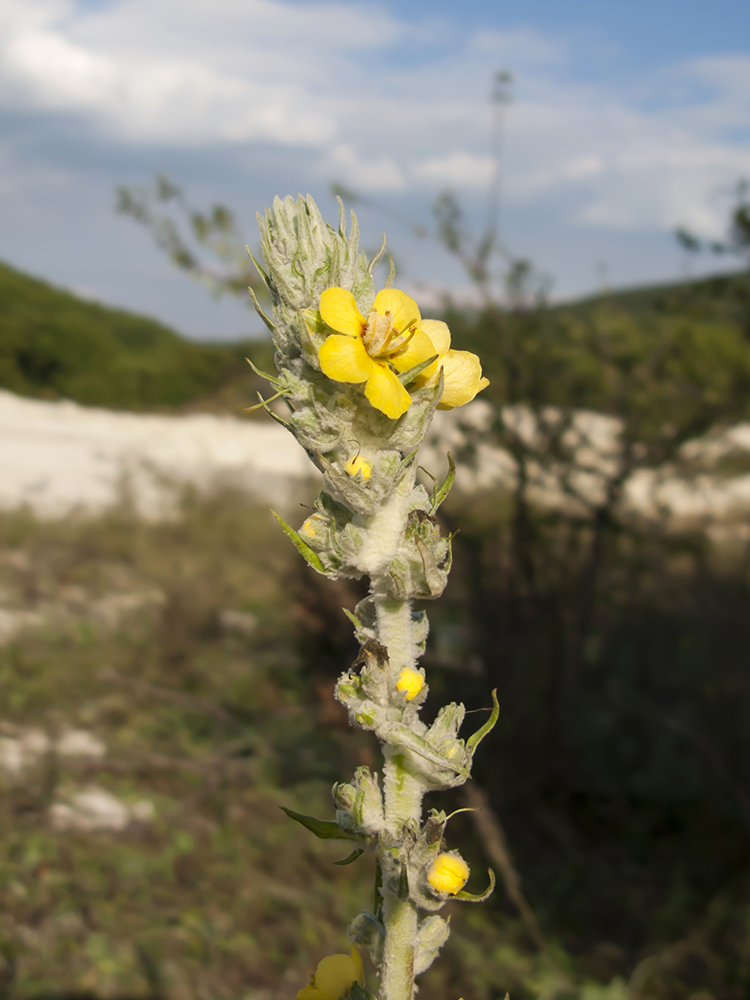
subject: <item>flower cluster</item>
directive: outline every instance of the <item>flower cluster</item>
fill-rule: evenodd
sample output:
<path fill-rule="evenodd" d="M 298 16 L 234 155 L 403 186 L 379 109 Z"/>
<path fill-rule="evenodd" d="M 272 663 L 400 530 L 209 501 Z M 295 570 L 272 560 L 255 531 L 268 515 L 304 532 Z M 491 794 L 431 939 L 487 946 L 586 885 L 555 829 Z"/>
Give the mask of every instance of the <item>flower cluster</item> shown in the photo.
<path fill-rule="evenodd" d="M 483 377 L 478 357 L 470 352 L 451 350 L 450 331 L 444 322 L 433 320 L 422 321 L 416 302 L 403 292 L 395 289 L 384 289 L 378 293 L 366 319 L 360 312 L 353 294 L 343 288 L 332 287 L 321 294 L 319 310 L 322 321 L 335 332 L 325 340 L 318 352 L 321 369 L 330 378 L 343 383 L 365 384 L 365 395 L 372 405 L 392 419 L 402 416 L 412 403 L 406 386 L 413 382 L 416 387 L 437 386 L 442 371 L 443 385 L 438 408 L 448 409 L 470 402 L 490 382 Z"/>

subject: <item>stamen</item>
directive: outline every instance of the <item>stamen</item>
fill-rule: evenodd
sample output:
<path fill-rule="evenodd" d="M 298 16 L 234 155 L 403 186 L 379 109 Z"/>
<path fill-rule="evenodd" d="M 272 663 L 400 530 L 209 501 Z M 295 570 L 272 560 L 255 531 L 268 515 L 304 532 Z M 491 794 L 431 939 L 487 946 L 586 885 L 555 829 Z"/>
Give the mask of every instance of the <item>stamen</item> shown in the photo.
<path fill-rule="evenodd" d="M 408 345 L 415 335 L 417 331 L 416 325 L 412 326 L 408 335 L 400 342 L 395 346 L 391 346 L 389 353 L 393 354 L 397 353 Z"/>
<path fill-rule="evenodd" d="M 392 353 L 409 343 L 417 330 L 417 319 L 408 321 L 402 329 L 406 329 L 410 330 L 409 335 L 402 341 L 395 345 L 389 345 L 393 336 L 401 336 L 401 333 L 394 327 L 391 333 L 384 344 L 383 353 L 388 349 Z"/>

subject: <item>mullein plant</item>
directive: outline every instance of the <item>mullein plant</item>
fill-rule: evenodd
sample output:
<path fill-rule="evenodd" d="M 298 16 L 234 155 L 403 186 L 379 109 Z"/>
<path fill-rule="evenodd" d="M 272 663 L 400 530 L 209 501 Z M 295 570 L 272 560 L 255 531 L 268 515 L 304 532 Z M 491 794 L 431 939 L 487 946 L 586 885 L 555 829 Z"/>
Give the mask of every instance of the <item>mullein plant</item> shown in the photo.
<path fill-rule="evenodd" d="M 498 718 L 497 700 L 486 723 L 466 740 L 458 736 L 465 709 L 454 703 L 442 707 L 429 727 L 419 717 L 429 689 L 419 660 L 428 637 L 428 616 L 412 604 L 441 596 L 451 564 L 451 539 L 442 536 L 435 514 L 451 487 L 455 467 L 429 490 L 417 481 L 417 452 L 437 408 L 448 409 L 465 404 L 488 384 L 476 355 L 452 348 L 446 323 L 422 319 L 415 300 L 393 287 L 393 266 L 385 287 L 376 293 L 372 276 L 386 246 L 370 261 L 358 249 L 358 226 L 354 214 L 348 234 L 343 205 L 337 230 L 326 224 L 311 197 L 278 199 L 259 222 L 265 267 L 257 266 L 274 307 L 269 317 L 254 297 L 256 309 L 274 336 L 278 376 L 263 374 L 290 409 L 285 419 L 268 407 L 268 412 L 295 436 L 323 476 L 324 487 L 311 514 L 297 530 L 274 515 L 310 567 L 329 578 L 370 579 L 369 594 L 349 616 L 362 649 L 354 663 L 338 680 L 334 695 L 347 708 L 351 724 L 376 734 L 384 756 L 382 776 L 360 766 L 351 780 L 333 785 L 334 819 L 318 819 L 284 810 L 319 838 L 348 841 L 352 851 L 343 863 L 355 862 L 364 852 L 374 852 L 377 862 L 374 907 L 355 916 L 350 925 L 351 954 L 324 957 L 297 1000 L 411 1000 L 416 990 L 414 978 L 429 968 L 449 934 L 449 922 L 438 913 L 448 900 L 481 901 L 491 893 L 495 879 L 480 896 L 464 891 L 470 868 L 445 842 L 446 813 L 434 809 L 423 818 L 424 793 L 462 785 L 469 779 L 474 751 Z M 360 948 L 368 948 L 380 979 L 376 995 L 365 987 Z"/>

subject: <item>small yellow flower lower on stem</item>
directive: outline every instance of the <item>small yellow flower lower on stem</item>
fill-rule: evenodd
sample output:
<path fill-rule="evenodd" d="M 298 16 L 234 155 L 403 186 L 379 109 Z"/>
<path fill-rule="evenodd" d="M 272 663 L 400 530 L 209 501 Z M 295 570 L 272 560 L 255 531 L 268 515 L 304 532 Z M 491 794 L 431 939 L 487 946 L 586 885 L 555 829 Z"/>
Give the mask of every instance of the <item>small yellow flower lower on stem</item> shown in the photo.
<path fill-rule="evenodd" d="M 465 861 L 455 852 L 446 852 L 438 855 L 431 867 L 427 876 L 427 880 L 437 891 L 454 895 L 462 890 L 469 876 L 469 868 Z"/>
<path fill-rule="evenodd" d="M 318 533 L 315 526 L 321 522 L 321 518 L 317 514 L 313 514 L 305 521 L 300 530 L 300 534 L 312 538 L 317 537 Z"/>
<path fill-rule="evenodd" d="M 425 681 L 422 673 L 411 668 L 406 667 L 401 670 L 396 683 L 397 690 L 403 692 L 407 701 L 413 700 L 420 692 L 423 689 Z"/>
<path fill-rule="evenodd" d="M 310 983 L 298 991 L 296 1000 L 347 1000 L 354 981 L 364 985 L 364 970 L 361 956 L 356 946 L 352 944 L 351 955 L 339 954 L 325 957 L 319 963 Z"/>
<path fill-rule="evenodd" d="M 372 474 L 372 469 L 370 465 L 361 455 L 357 455 L 348 461 L 344 467 L 346 472 L 351 476 L 355 476 L 360 471 L 364 479 L 369 480 Z"/>

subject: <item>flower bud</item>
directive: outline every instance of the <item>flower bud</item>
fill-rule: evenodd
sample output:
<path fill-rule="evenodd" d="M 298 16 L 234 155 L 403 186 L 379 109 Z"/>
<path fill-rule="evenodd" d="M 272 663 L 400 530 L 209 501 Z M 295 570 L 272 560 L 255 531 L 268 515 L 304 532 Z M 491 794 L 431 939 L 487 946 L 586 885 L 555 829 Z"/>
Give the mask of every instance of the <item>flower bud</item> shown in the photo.
<path fill-rule="evenodd" d="M 462 889 L 469 877 L 469 867 L 457 852 L 446 852 L 438 855 L 433 862 L 426 879 L 437 892 L 454 895 Z"/>
<path fill-rule="evenodd" d="M 405 666 L 399 674 L 396 685 L 397 690 L 404 693 L 406 701 L 411 701 L 421 692 L 425 683 L 423 672 Z"/>
<path fill-rule="evenodd" d="M 351 784 L 338 783 L 333 786 L 333 796 L 336 807 L 336 819 L 340 826 L 344 829 L 364 837 L 376 836 L 382 828 L 384 823 L 383 802 L 377 774 L 372 775 L 367 767 L 359 767 Z"/>

